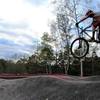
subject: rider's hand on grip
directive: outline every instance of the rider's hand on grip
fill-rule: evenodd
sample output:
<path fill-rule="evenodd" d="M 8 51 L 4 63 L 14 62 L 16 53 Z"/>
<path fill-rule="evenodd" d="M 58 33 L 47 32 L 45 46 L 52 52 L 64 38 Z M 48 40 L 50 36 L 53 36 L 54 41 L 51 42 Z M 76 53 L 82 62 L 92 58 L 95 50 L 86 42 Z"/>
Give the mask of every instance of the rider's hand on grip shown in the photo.
<path fill-rule="evenodd" d="M 74 24 L 76 25 L 77 28 L 79 23 Z"/>

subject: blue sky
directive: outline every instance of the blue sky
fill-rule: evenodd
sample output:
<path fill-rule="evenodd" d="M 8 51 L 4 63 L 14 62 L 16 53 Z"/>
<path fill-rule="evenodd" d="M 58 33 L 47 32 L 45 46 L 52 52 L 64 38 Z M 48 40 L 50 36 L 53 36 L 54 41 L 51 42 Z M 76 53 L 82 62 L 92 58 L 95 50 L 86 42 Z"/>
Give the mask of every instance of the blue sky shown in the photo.
<path fill-rule="evenodd" d="M 36 41 L 40 40 L 41 35 L 42 37 L 43 32 L 49 32 L 48 22 L 52 17 L 52 15 L 49 9 L 48 5 L 50 0 L 0 0 L 0 58 L 4 58 L 9 59 L 14 55 L 18 54 L 19 55 L 31 55 L 36 49 L 37 44 Z"/>

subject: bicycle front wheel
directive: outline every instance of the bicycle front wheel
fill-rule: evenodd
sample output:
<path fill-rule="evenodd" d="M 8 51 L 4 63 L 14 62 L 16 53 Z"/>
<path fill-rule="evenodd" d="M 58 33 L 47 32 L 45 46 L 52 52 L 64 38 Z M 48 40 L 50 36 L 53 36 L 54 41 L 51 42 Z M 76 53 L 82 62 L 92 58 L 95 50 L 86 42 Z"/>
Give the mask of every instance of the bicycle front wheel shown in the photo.
<path fill-rule="evenodd" d="M 76 58 L 82 58 L 86 56 L 89 50 L 89 46 L 88 41 L 83 38 L 78 38 L 74 40 L 71 45 L 71 54 Z"/>

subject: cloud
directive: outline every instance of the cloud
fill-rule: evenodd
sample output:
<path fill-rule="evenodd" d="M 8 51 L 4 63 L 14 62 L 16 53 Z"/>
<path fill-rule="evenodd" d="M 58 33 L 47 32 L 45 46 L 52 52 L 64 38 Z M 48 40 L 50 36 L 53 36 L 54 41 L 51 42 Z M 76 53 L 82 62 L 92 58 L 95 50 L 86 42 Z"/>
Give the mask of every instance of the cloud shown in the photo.
<path fill-rule="evenodd" d="M 24 22 L 24 25 L 26 22 L 29 26 L 31 30 L 32 28 L 33 32 L 42 32 L 46 30 L 47 32 L 48 28 L 47 26 L 48 18 L 52 17 L 51 16 L 49 11 L 48 13 L 48 9 L 47 6 L 42 5 L 38 7 L 32 5 L 24 1 L 27 1 L 25 0 L 4 0 L 2 1 L 0 0 L 0 18 L 5 20 L 11 23 L 11 22 L 13 23 Z M 10 27 L 8 23 L 8 26 L 6 23 L 2 23 L 7 27 Z"/>
<path fill-rule="evenodd" d="M 33 42 L 39 40 L 43 33 L 44 32 L 49 32 L 48 21 L 52 18 L 52 14 L 50 12 L 48 8 L 48 0 L 14 0 L 0 0 L 0 49 L 0 57 L 4 54 L 14 53 L 14 51 L 19 52 L 33 53 L 32 52 L 32 45 L 35 49 L 36 48 L 36 44 L 37 43 Z"/>
<path fill-rule="evenodd" d="M 15 54 L 19 55 L 20 58 L 22 55 L 29 55 L 33 53 L 34 49 L 32 48 L 36 48 L 36 45 L 28 45 L 30 44 L 26 45 L 22 45 L 14 43 L 13 42 L 13 41 L 8 40 L 4 39 L 0 39 L 0 58 L 4 58 L 8 59 L 9 58 L 13 58 L 11 57 L 15 55 Z"/>
<path fill-rule="evenodd" d="M 44 5 L 46 1 L 49 1 L 47 0 L 27 0 L 25 1 L 31 4 L 31 5 L 38 6 Z"/>
<path fill-rule="evenodd" d="M 1 19 L 0 22 L 0 27 L 6 29 L 6 30 L 11 29 L 26 29 L 28 27 L 28 23 L 24 22 L 21 22 L 17 23 L 19 22 L 14 23 L 5 21 L 6 20 Z"/>

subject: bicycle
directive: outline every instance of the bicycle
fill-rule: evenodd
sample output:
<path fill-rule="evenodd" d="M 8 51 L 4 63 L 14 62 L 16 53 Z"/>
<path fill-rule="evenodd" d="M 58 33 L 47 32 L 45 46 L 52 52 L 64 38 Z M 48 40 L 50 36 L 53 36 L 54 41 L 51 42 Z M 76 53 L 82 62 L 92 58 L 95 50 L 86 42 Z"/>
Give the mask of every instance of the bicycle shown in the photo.
<path fill-rule="evenodd" d="M 85 28 L 84 29 L 79 27 L 80 26 L 77 26 L 78 30 L 81 30 L 78 35 L 79 37 L 74 40 L 71 44 L 71 53 L 74 57 L 79 59 L 84 57 L 88 54 L 89 50 L 89 42 L 86 38 L 86 36 L 90 38 L 88 39 L 91 39 L 91 35 L 90 37 L 89 33 L 87 33 L 87 31 L 91 31 L 92 33 L 92 30 L 86 30 L 91 27 L 89 27 L 89 26 Z M 96 37 L 94 41 L 92 42 L 100 43 L 98 40 L 98 37 L 100 40 L 100 36 L 96 34 Z M 95 31 L 98 32 L 97 28 Z"/>

